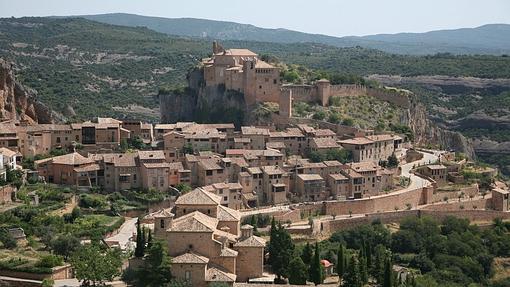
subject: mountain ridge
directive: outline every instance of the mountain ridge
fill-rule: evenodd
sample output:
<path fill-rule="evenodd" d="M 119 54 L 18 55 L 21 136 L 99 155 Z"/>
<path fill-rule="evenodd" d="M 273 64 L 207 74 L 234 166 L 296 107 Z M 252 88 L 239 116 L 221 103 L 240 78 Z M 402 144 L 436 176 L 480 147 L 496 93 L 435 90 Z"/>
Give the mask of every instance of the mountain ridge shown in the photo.
<path fill-rule="evenodd" d="M 304 42 L 325 44 L 340 47 L 349 47 L 358 46 L 381 50 L 389 53 L 419 55 L 443 53 L 462 54 L 490 54 L 501 55 L 510 53 L 510 24 L 487 24 L 473 28 L 465 28 L 438 30 L 421 33 L 406 32 L 393 34 L 380 34 L 364 36 L 350 36 L 338 37 L 321 34 L 306 33 L 283 28 L 261 28 L 251 24 L 243 24 L 230 21 L 223 21 L 194 18 L 166 18 L 123 13 L 109 13 L 111 14 L 79 15 L 69 17 L 78 17 L 109 24 L 134 27 L 141 26 L 146 27 L 155 31 L 171 35 L 222 40 L 239 40 L 284 43 L 304 43 Z"/>

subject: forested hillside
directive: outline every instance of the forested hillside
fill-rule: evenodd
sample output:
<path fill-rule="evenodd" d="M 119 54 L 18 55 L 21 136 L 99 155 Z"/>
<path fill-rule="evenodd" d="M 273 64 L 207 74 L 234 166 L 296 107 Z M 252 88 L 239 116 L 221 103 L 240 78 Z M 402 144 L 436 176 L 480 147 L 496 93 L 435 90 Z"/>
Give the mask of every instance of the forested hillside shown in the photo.
<path fill-rule="evenodd" d="M 143 28 L 133 28 L 103 24 L 83 19 L 27 18 L 0 18 L 0 57 L 15 62 L 18 76 L 22 83 L 38 91 L 41 101 L 71 119 L 84 119 L 96 116 L 139 117 L 155 120 L 159 119 L 157 93 L 161 86 L 184 85 L 187 71 L 210 53 L 211 41 L 172 37 Z M 468 76 L 490 78 L 510 78 L 510 58 L 501 56 L 456 56 L 445 54 L 421 57 L 388 54 L 380 51 L 361 48 L 340 48 L 324 45 L 306 43 L 300 44 L 282 44 L 241 41 L 228 41 L 223 43 L 225 47 L 246 47 L 264 55 L 271 55 L 286 63 L 293 63 L 319 70 L 360 75 L 381 74 L 411 76 L 424 75 Z"/>
<path fill-rule="evenodd" d="M 423 33 L 406 33 L 373 35 L 358 37 L 354 36 L 336 37 L 318 34 L 311 34 L 285 29 L 270 29 L 257 27 L 253 25 L 232 22 L 190 18 L 167 18 L 118 13 L 111 14 L 85 15 L 80 17 L 104 23 L 134 27 L 146 27 L 155 31 L 172 35 L 206 38 L 224 40 L 235 40 L 258 41 L 280 43 L 318 43 L 341 47 L 349 47 L 360 46 L 385 51 L 390 53 L 423 55 L 439 53 L 468 54 L 510 54 L 510 25 L 502 24 L 494 24 L 473 28 L 466 28 L 450 30 L 440 30 Z"/>

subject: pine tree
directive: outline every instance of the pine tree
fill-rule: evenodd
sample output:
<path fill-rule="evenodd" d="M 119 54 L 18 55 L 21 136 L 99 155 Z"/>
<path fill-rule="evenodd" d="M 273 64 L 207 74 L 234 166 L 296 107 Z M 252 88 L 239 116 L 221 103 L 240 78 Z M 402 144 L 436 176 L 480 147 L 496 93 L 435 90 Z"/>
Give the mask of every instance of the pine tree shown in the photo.
<path fill-rule="evenodd" d="M 360 278 L 358 261 L 355 255 L 352 255 L 351 259 L 349 263 L 348 269 L 344 276 L 343 281 L 344 279 L 343 286 L 350 287 L 361 287 L 362 283 Z"/>
<path fill-rule="evenodd" d="M 308 242 L 303 249 L 302 251 L 301 258 L 305 265 L 309 266 L 311 262 L 313 255 L 313 251 L 311 246 Z"/>
<path fill-rule="evenodd" d="M 137 225 L 137 234 L 136 239 L 135 256 L 140 258 L 144 256 L 144 245 L 143 235 L 141 227 L 140 221 L 138 218 Z"/>
<path fill-rule="evenodd" d="M 322 266 L 320 262 L 320 251 L 318 243 L 315 244 L 315 249 L 313 259 L 310 268 L 310 281 L 311 281 L 316 285 L 321 284 L 323 281 L 323 273 Z"/>
<path fill-rule="evenodd" d="M 338 251 L 337 260 L 337 272 L 340 277 L 344 277 L 343 276 L 346 270 L 345 266 L 346 261 L 345 257 L 345 248 L 343 244 L 341 244 Z"/>
<path fill-rule="evenodd" d="M 393 287 L 393 276 L 392 263 L 390 258 L 388 257 L 385 262 L 384 275 L 384 279 L 382 287 Z"/>

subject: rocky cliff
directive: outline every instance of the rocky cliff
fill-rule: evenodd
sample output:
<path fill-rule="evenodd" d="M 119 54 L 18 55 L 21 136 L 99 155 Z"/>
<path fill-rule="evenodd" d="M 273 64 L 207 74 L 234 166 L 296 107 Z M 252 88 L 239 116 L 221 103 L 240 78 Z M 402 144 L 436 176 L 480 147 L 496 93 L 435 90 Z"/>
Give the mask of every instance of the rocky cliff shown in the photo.
<path fill-rule="evenodd" d="M 43 104 L 38 101 L 35 91 L 26 88 L 16 81 L 13 70 L 12 64 L 0 58 L 0 120 L 21 120 L 26 121 L 29 123 L 52 123 L 54 118 L 51 111 Z"/>
<path fill-rule="evenodd" d="M 402 121 L 412 129 L 415 135 L 415 142 L 420 145 L 437 145 L 446 150 L 452 150 L 466 154 L 469 158 L 475 158 L 475 152 L 471 141 L 458 132 L 452 131 L 431 120 L 424 105 L 418 102 L 416 95 L 410 96 L 410 105 L 407 111 L 407 117 Z"/>
<path fill-rule="evenodd" d="M 188 73 L 188 87 L 184 89 L 177 89 L 164 91 L 160 91 L 159 95 L 161 118 L 161 122 L 166 123 L 170 123 L 180 121 L 190 121 L 214 123 L 225 122 L 233 122 L 237 127 L 245 123 L 246 106 L 243 94 L 232 90 L 226 90 L 223 85 L 205 87 L 202 71 L 198 69 Z"/>

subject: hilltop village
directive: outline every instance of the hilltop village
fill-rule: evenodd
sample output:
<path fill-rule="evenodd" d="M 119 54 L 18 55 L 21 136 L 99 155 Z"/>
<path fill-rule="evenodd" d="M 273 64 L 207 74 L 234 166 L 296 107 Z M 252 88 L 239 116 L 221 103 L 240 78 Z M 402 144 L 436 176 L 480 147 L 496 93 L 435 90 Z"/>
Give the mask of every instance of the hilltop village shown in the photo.
<path fill-rule="evenodd" d="M 349 95 L 353 92 L 367 92 L 366 88 L 354 85 L 331 85 L 328 80 L 318 80 L 312 85 L 282 85 L 278 68 L 260 59 L 254 52 L 244 49 L 225 49 L 215 42 L 212 57 L 200 62 L 204 81 L 195 85 L 236 91 L 243 94 L 248 107 L 265 102 L 278 103 L 279 109 L 271 126 L 250 125 L 237 127 L 232 123 L 209 123 L 181 122 L 152 124 L 137 120 L 98 118 L 92 121 L 64 124 L 36 124 L 8 118 L 0 123 L 0 179 L 2 184 L 0 200 L 3 206 L 18 205 L 24 200 L 35 206 L 48 199 L 49 194 L 23 193 L 30 186 L 49 186 L 68 189 L 74 193 L 64 209 L 87 201 L 88 212 L 95 214 L 94 196 L 106 196 L 111 203 L 118 197 L 144 193 L 161 195 L 165 200 L 150 202 L 136 213 L 132 210 L 122 210 L 112 204 L 107 212 L 141 219 L 122 222 L 127 230 L 128 237 L 105 232 L 102 239 L 109 245 L 128 250 L 144 225 L 154 238 L 164 242 L 172 259 L 172 276 L 193 286 L 208 286 L 217 282 L 231 286 L 243 283 L 272 283 L 276 276 L 267 266 L 267 238 L 256 230 L 268 226 L 258 226 L 255 218 L 271 217 L 293 235 L 320 238 L 347 227 L 368 223 L 376 219 L 385 222 L 393 222 L 405 216 L 429 216 L 441 218 L 451 215 L 472 219 L 510 218 L 510 204 L 508 187 L 497 179 L 497 169 L 481 166 L 458 154 L 416 146 L 406 133 L 378 132 L 316 121 L 297 121 L 292 112 L 293 102 L 318 102 L 326 107 L 332 98 Z M 64 264 L 62 268 L 51 268 L 51 273 L 38 278 L 68 279 L 72 277 L 70 267 Z M 327 278 L 333 276 L 335 263 L 320 257 Z M 129 268 L 139 268 L 145 264 L 143 254 L 129 259 Z M 23 229 L 18 226 L 8 230 L 23 237 Z M 383 94 L 374 95 L 392 101 L 400 101 Z M 136 222 L 138 227 L 137 235 L 131 232 Z M 19 178 L 13 177 L 14 172 L 23 173 Z"/>

